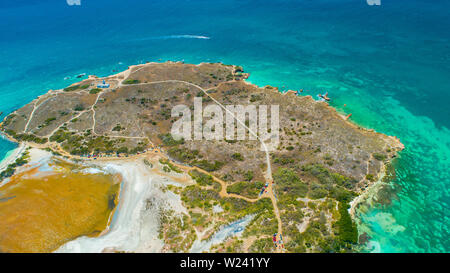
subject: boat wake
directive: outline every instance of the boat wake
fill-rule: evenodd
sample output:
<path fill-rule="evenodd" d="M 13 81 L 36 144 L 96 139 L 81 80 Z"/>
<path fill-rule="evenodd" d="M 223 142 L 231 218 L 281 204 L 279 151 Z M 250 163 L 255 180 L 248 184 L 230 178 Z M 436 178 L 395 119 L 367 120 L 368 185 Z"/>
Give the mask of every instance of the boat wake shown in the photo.
<path fill-rule="evenodd" d="M 149 37 L 138 39 L 138 41 L 153 40 L 158 40 L 175 39 L 196 39 L 207 40 L 211 39 L 211 37 L 199 35 L 164 35 L 166 36 L 161 36 Z"/>

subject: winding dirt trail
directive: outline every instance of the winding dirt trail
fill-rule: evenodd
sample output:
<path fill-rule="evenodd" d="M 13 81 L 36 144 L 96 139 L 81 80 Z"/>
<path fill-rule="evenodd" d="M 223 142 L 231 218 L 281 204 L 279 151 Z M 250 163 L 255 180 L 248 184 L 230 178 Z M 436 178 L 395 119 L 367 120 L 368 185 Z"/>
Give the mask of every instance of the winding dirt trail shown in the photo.
<path fill-rule="evenodd" d="M 31 112 L 26 124 L 24 128 L 23 133 L 26 133 L 28 129 L 30 123 L 33 117 L 35 112 L 39 107 L 40 106 L 44 103 L 49 99 L 53 97 L 53 95 L 49 95 L 48 97 L 44 98 L 45 99 L 41 102 L 39 101 L 43 98 L 42 97 L 38 97 L 35 101 L 34 103 L 32 112 Z"/>
<path fill-rule="evenodd" d="M 274 213 L 277 219 L 278 225 L 277 241 L 281 241 L 283 232 L 281 219 L 279 210 L 277 204 L 277 200 L 274 193 L 274 184 L 272 174 L 271 164 L 270 159 L 270 154 L 268 149 L 265 143 L 260 139 L 258 135 L 254 132 L 242 121 L 235 116 L 235 114 L 228 109 L 214 98 L 208 94 L 207 90 L 195 84 L 189 82 L 178 80 L 166 80 L 162 81 L 157 81 L 148 83 L 144 83 L 132 84 L 135 85 L 147 85 L 154 84 L 171 82 L 176 83 L 182 83 L 196 88 L 200 90 L 208 97 L 223 109 L 234 117 L 237 122 L 246 128 L 249 132 L 251 134 L 259 140 L 261 144 L 264 149 L 266 156 L 266 161 L 267 169 L 265 175 L 266 184 L 268 185 L 266 189 L 268 191 L 260 197 L 256 199 L 250 199 L 239 195 L 227 193 L 226 189 L 227 185 L 225 182 L 217 178 L 214 178 L 222 185 L 221 196 L 224 197 L 231 197 L 240 198 L 250 202 L 254 202 L 258 200 L 263 196 L 266 196 L 271 199 L 274 210 Z M 278 245 L 277 252 L 282 252 L 284 251 L 282 247 Z M 209 173 L 198 168 L 192 167 L 199 171 L 209 174 Z M 145 67 L 145 65 L 132 73 L 129 73 L 128 76 L 134 73 Z M 118 86 L 123 86 L 121 81 Z M 180 168 L 183 165 L 179 165 Z"/>
<path fill-rule="evenodd" d="M 214 98 L 208 94 L 207 90 L 193 83 L 180 80 L 166 80 L 162 81 L 157 81 L 146 83 L 141 83 L 133 84 L 133 86 L 147 85 L 163 83 L 180 83 L 194 87 L 200 90 L 208 97 L 223 109 L 234 117 L 237 122 L 249 131 L 249 133 L 258 139 L 262 146 L 266 155 L 266 163 L 267 169 L 264 175 L 267 187 L 265 192 L 259 197 L 254 199 L 245 197 L 237 194 L 227 193 L 227 183 L 221 179 L 212 175 L 208 172 L 195 166 L 187 166 L 171 161 L 171 163 L 186 171 L 196 170 L 205 174 L 211 175 L 215 181 L 221 184 L 220 197 L 227 197 L 238 198 L 252 203 L 264 198 L 270 198 L 273 206 L 274 213 L 276 217 L 278 225 L 277 241 L 281 239 L 281 235 L 283 231 L 280 215 L 274 191 L 274 185 L 269 151 L 265 143 L 259 137 L 256 132 L 254 132 L 242 121 L 235 116 L 235 114 L 228 109 Z M 48 143 L 44 145 L 34 145 L 30 142 L 30 146 L 51 147 L 63 155 L 73 159 L 87 159 L 85 158 L 71 155 L 62 149 L 59 144 Z M 95 116 L 95 111 L 94 107 L 97 103 L 100 97 L 105 92 L 100 92 L 97 97 L 95 103 L 89 108 L 78 114 L 77 117 L 88 111 L 93 111 L 93 117 L 92 132 L 96 135 L 95 128 L 96 123 Z M 146 67 L 145 65 L 132 72 L 131 69 L 123 74 L 125 76 L 123 80 L 118 82 L 117 87 L 125 86 L 123 83 L 130 75 Z M 139 155 L 128 157 L 128 159 L 145 157 L 153 153 L 158 153 L 158 150 L 153 150 Z M 24 130 L 26 131 L 35 111 L 41 103 L 37 105 L 38 101 L 37 101 Z M 151 145 L 152 143 L 148 137 L 137 137 L 115 136 L 110 136 L 113 137 L 147 139 Z M 277 252 L 284 252 L 283 247 L 277 246 Z M 159 151 L 159 155 L 167 158 L 170 160 L 165 154 Z M 116 158 L 110 157 L 106 157 L 104 160 L 113 160 Z M 123 159 L 121 156 L 116 159 Z M 99 158 L 101 161 L 103 158 Z"/>

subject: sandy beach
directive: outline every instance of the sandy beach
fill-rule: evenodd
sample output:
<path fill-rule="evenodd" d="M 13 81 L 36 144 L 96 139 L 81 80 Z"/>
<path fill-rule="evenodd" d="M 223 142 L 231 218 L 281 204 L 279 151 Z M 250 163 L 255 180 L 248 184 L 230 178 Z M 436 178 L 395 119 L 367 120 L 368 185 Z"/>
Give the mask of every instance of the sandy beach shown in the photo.
<path fill-rule="evenodd" d="M 15 160 L 20 157 L 27 147 L 25 144 L 20 144 L 19 147 L 12 151 L 11 154 L 2 161 L 0 163 L 0 172 L 7 168 L 8 165 L 14 163 Z"/>

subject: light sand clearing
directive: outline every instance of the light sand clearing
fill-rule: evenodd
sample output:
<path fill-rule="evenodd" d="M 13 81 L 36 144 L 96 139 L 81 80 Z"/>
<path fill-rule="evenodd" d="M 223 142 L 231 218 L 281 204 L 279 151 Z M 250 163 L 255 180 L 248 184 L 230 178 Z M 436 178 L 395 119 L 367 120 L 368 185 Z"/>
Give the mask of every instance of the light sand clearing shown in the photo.
<path fill-rule="evenodd" d="M 163 246 L 163 242 L 158 238 L 159 218 L 160 209 L 169 207 L 177 212 L 185 212 L 180 199 L 178 196 L 169 191 L 164 192 L 160 189 L 160 185 L 165 184 L 168 179 L 155 174 L 149 167 L 139 161 L 124 161 L 116 162 L 98 162 L 101 168 L 109 172 L 120 173 L 123 178 L 122 188 L 120 194 L 119 204 L 114 216 L 108 232 L 102 236 L 95 238 L 81 237 L 60 247 L 56 252 L 101 252 L 116 251 L 139 252 L 160 252 Z"/>
<path fill-rule="evenodd" d="M 27 164 L 33 164 L 31 165 L 38 164 L 38 165 L 45 161 L 47 161 L 52 157 L 52 153 L 49 152 L 44 150 L 35 148 L 31 148 L 28 152 L 29 152 L 29 163 Z"/>

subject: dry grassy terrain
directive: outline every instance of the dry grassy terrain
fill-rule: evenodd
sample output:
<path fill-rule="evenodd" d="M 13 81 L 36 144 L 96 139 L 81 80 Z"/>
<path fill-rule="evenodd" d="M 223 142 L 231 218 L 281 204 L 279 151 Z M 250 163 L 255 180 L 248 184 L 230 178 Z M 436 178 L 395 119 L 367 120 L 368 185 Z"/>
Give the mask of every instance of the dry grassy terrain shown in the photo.
<path fill-rule="evenodd" d="M 13 139 L 47 147 L 55 147 L 73 157 L 95 154 L 125 155 L 139 153 L 158 145 L 165 154 L 176 163 L 200 168 L 226 183 L 228 192 L 252 199 L 258 196 L 259 186 L 266 181 L 267 164 L 259 142 L 255 140 L 232 141 L 222 140 L 176 141 L 169 135 L 172 125 L 177 119 L 171 117 L 171 110 L 176 105 L 183 104 L 193 109 L 193 97 L 202 97 L 204 106 L 218 102 L 223 105 L 279 105 L 280 131 L 280 144 L 270 154 L 275 192 L 279 211 L 275 213 L 284 229 L 284 239 L 286 251 L 340 251 L 355 243 L 355 227 L 345 212 L 349 202 L 380 177 L 387 163 L 404 147 L 397 139 L 359 127 L 347 121 L 325 102 L 318 102 L 307 96 L 297 96 L 292 92 L 283 95 L 275 88 L 268 86 L 261 88 L 247 83 L 241 67 L 218 64 L 206 64 L 195 65 L 168 62 L 160 64 L 154 63 L 130 67 L 127 71 L 103 79 L 112 86 L 106 89 L 97 89 L 95 85 L 102 80 L 93 77 L 62 90 L 52 91 L 9 115 L 2 124 L 2 130 Z M 190 221 L 200 218 L 205 230 L 215 216 L 210 209 L 214 203 L 228 208 L 229 213 L 241 216 L 251 213 L 258 213 L 242 241 L 232 240 L 214 248 L 218 251 L 236 250 L 243 251 L 274 251 L 270 241 L 277 220 L 274 216 L 271 204 L 260 200 L 253 204 L 242 199 L 224 198 L 219 202 L 217 197 L 221 189 L 200 183 L 192 188 L 173 190 L 183 196 L 184 204 L 191 210 Z M 206 190 L 207 198 L 200 202 L 197 195 Z M 169 224 L 174 221 L 169 212 L 163 223 Z M 267 212 L 263 216 L 258 211 Z M 234 217 L 224 217 L 231 221 Z M 259 227 L 266 224 L 266 229 Z"/>

